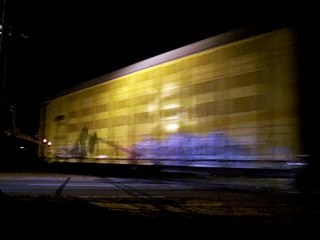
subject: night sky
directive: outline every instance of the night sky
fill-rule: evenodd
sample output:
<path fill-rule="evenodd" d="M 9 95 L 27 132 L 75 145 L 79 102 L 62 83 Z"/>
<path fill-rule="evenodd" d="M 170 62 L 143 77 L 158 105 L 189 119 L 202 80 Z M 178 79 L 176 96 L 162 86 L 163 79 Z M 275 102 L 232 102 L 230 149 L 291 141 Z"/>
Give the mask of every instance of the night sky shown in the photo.
<path fill-rule="evenodd" d="M 258 0 L 256 6 L 225 3 L 218 5 L 214 2 L 203 3 L 199 1 L 191 2 L 158 2 L 140 3 L 136 1 L 112 3 L 108 1 L 29 1 L 7 0 L 6 17 L 6 24 L 11 27 L 12 34 L 7 45 L 8 54 L 7 61 L 6 94 L 11 102 L 17 105 L 18 126 L 23 133 L 30 134 L 35 134 L 38 128 L 39 111 L 41 103 L 56 93 L 83 82 L 148 58 L 203 39 L 221 33 L 235 29 L 255 25 L 265 25 L 280 23 L 292 25 L 301 24 L 302 14 L 296 6 L 287 5 L 283 6 L 269 2 L 266 6 Z"/>

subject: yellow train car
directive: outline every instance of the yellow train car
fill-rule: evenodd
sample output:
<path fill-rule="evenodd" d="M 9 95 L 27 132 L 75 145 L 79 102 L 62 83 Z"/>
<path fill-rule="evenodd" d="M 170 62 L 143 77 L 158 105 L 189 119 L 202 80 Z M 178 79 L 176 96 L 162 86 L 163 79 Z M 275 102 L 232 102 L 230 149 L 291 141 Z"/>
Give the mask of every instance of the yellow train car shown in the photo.
<path fill-rule="evenodd" d="M 292 29 L 284 28 L 268 32 L 254 33 L 249 30 L 239 30 L 218 35 L 171 51 L 137 63 L 74 87 L 43 103 L 41 117 L 40 136 L 51 144 L 43 144 L 40 150 L 40 155 L 49 161 L 84 162 L 131 164 L 214 167 L 289 168 L 300 164 L 301 160 L 297 158 L 301 151 L 301 145 L 299 139 L 298 96 L 296 87 L 297 83 L 297 67 L 295 33 Z"/>

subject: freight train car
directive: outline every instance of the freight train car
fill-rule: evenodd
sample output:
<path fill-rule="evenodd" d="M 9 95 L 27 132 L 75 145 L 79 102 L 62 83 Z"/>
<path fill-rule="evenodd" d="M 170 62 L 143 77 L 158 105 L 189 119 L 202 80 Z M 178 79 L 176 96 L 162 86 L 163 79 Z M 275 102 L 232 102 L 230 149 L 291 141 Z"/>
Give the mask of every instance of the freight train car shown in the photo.
<path fill-rule="evenodd" d="M 84 83 L 66 91 L 43 103 L 41 117 L 40 136 L 51 145 L 43 144 L 39 154 L 48 161 L 162 165 L 179 166 L 273 168 L 290 168 L 304 163 L 297 156 L 301 153 L 301 149 L 298 108 L 296 47 L 294 29 L 282 28 L 266 32 L 253 32 L 247 29 L 225 33 L 171 51 L 137 63 Z"/>

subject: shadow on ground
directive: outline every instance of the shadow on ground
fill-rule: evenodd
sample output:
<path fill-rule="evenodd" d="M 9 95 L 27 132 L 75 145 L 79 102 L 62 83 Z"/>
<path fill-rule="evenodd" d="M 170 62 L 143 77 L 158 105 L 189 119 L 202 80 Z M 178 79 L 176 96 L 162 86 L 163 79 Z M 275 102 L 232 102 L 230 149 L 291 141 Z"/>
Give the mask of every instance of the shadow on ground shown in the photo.
<path fill-rule="evenodd" d="M 177 199 L 155 200 L 158 202 L 151 202 L 147 199 L 133 200 L 124 199 L 102 200 L 99 205 L 89 199 L 85 200 L 73 197 L 59 197 L 42 195 L 37 197 L 10 195 L 0 194 L 1 225 L 3 229 L 11 228 L 20 229 L 34 229 L 35 233 L 39 231 L 60 232 L 78 235 L 89 232 L 111 234 L 136 236 L 148 234 L 152 236 L 159 236 L 171 234 L 177 234 L 182 237 L 191 234 L 201 235 L 222 233 L 226 236 L 252 235 L 256 231 L 263 235 L 285 233 L 285 235 L 298 233 L 308 234 L 318 230 L 320 226 L 319 196 L 305 196 L 299 195 L 294 197 L 280 194 L 272 195 L 242 191 L 234 192 L 220 190 L 216 192 L 217 199 L 226 202 L 229 198 L 231 202 L 220 206 L 213 206 L 216 212 L 212 213 L 188 211 L 186 207 L 186 202 L 181 202 Z M 120 208 L 111 206 L 127 204 L 133 206 L 140 206 L 139 212 L 125 207 Z M 148 204 L 158 207 L 160 211 L 149 211 L 145 208 Z M 164 206 L 178 207 L 186 211 L 169 211 Z M 248 204 L 257 209 L 255 213 L 248 212 Z M 100 207 L 104 204 L 110 207 Z"/>

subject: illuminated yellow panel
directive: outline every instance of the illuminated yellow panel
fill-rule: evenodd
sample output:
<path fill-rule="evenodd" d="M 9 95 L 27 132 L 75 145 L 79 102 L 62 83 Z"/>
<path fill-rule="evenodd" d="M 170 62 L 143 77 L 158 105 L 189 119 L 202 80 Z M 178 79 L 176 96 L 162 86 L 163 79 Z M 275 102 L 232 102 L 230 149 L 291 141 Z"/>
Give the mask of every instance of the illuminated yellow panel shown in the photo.
<path fill-rule="evenodd" d="M 104 156 L 121 157 L 129 155 L 123 148 L 129 149 L 136 145 L 143 146 L 149 144 L 145 139 L 152 139 L 156 142 L 162 142 L 163 146 L 188 137 L 191 139 L 209 136 L 213 139 L 229 139 L 229 144 L 245 146 L 247 156 L 265 159 L 282 158 L 284 149 L 291 153 L 298 148 L 296 107 L 295 70 L 292 35 L 286 30 L 280 30 L 249 38 L 196 51 L 189 54 L 127 73 L 89 87 L 52 100 L 45 106 L 44 135 L 55 143 L 46 157 L 54 157 L 55 151 L 68 149 L 78 142 L 83 129 L 88 129 L 88 136 L 84 137 L 87 142 L 92 142 L 96 133 L 100 142 L 90 156 Z M 203 157 L 203 153 L 194 148 L 195 157 Z M 198 139 L 201 143 L 209 145 L 208 140 Z M 184 140 L 186 145 L 193 141 Z M 148 149 L 148 154 L 154 150 Z"/>

